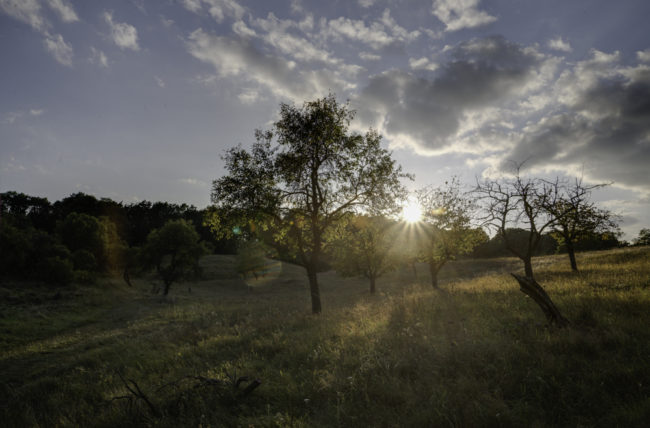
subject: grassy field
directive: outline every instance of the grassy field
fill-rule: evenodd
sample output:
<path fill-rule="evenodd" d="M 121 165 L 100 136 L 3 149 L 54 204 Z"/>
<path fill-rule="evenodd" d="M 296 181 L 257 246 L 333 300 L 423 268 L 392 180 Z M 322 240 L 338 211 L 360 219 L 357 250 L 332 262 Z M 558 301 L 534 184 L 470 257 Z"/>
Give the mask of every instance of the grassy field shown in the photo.
<path fill-rule="evenodd" d="M 367 283 L 360 279 L 343 279 L 330 272 L 321 275 L 324 314 L 312 317 L 304 270 L 295 266 L 270 262 L 266 276 L 245 282 L 234 275 L 232 256 L 209 256 L 204 259 L 204 280 L 190 284 L 175 284 L 167 300 L 150 294 L 153 279 L 137 279 L 133 289 L 116 280 L 105 279 L 92 286 L 77 286 L 56 290 L 33 284 L 2 284 L 0 291 L 0 426 L 94 426 L 293 427 L 334 426 L 422 427 L 529 426 L 620 427 L 647 426 L 650 416 L 650 249 L 646 247 L 578 254 L 580 273 L 570 272 L 566 255 L 536 259 L 537 278 L 572 324 L 567 329 L 548 329 L 541 310 L 520 292 L 508 272 L 522 270 L 516 259 L 466 260 L 449 264 L 441 274 L 441 292 L 429 288 L 425 266 L 419 266 L 416 278 L 411 271 L 400 271 L 378 281 L 378 293 L 370 296 Z M 248 394 L 244 391 L 257 378 L 262 384 Z M 236 387 L 236 378 L 249 377 Z"/>

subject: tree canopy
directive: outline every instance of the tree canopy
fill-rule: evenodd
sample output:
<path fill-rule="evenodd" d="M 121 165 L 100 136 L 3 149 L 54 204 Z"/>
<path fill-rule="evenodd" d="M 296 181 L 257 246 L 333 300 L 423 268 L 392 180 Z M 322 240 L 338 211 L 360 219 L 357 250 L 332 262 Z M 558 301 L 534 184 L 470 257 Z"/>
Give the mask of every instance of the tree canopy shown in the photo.
<path fill-rule="evenodd" d="M 222 233 L 231 233 L 238 224 L 251 224 L 272 231 L 275 242 L 283 241 L 295 254 L 297 261 L 305 267 L 309 279 L 313 313 L 321 313 L 321 303 L 317 275 L 322 256 L 325 234 L 339 221 L 351 212 L 392 207 L 403 191 L 399 178 L 405 177 L 387 150 L 380 147 L 381 136 L 372 129 L 364 135 L 349 132 L 349 125 L 355 114 L 346 104 L 340 105 L 332 94 L 323 98 L 304 103 L 302 107 L 286 104 L 280 105 L 280 118 L 269 131 L 256 131 L 256 141 L 249 151 L 239 146 L 228 150 L 224 158 L 228 174 L 214 181 L 212 191 L 212 202 L 224 215 L 225 222 L 219 225 Z"/>

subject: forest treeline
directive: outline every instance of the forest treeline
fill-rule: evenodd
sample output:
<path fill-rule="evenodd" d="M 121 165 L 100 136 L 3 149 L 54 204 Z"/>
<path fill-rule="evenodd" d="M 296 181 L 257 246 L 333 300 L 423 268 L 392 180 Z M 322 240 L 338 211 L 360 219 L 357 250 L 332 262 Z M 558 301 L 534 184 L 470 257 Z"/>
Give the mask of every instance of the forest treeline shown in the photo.
<path fill-rule="evenodd" d="M 53 203 L 42 197 L 32 196 L 13 191 L 8 191 L 0 194 L 0 263 L 0 276 L 5 278 L 28 279 L 63 285 L 72 281 L 91 281 L 99 274 L 122 275 L 127 267 L 134 262 L 133 250 L 144 246 L 152 232 L 173 221 L 183 221 L 194 230 L 207 251 L 218 253 L 236 253 L 235 239 L 217 239 L 204 222 L 205 211 L 190 205 L 145 201 L 127 204 L 78 192 Z"/>
<path fill-rule="evenodd" d="M 244 236 L 247 225 L 242 225 L 240 235 L 217 236 L 208 224 L 212 209 L 199 209 L 191 205 L 145 201 L 129 204 L 78 192 L 53 203 L 46 198 L 9 191 L 0 194 L 0 254 L 0 277 L 37 280 L 55 284 L 64 284 L 74 281 L 92 281 L 96 275 L 122 275 L 131 258 L 129 250 L 144 246 L 149 235 L 171 221 L 183 220 L 195 230 L 206 251 L 216 254 L 240 254 L 241 272 L 259 262 L 250 253 L 272 253 L 267 249 L 251 249 Z M 486 236 L 467 254 L 460 257 L 468 258 L 487 258 L 512 256 L 499 234 L 490 238 Z M 601 250 L 627 245 L 616 234 L 602 233 L 582 238 L 576 245 L 577 251 Z M 534 255 L 538 256 L 566 252 L 566 248 L 550 233 L 546 233 Z M 290 252 L 281 250 L 274 255 L 286 261 L 294 261 Z M 320 271 L 332 267 L 332 258 L 325 255 Z M 513 229 L 512 233 L 525 240 L 528 232 L 523 229 Z"/>

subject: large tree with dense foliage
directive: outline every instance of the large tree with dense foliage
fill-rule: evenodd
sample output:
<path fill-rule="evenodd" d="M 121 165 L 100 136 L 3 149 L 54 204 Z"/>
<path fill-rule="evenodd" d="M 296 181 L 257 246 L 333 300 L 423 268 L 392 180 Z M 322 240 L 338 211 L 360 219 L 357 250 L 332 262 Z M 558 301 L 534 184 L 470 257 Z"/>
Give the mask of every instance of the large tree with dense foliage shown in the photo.
<path fill-rule="evenodd" d="M 228 174 L 213 182 L 212 201 L 223 217 L 220 229 L 226 233 L 231 233 L 234 219 L 273 231 L 275 242 L 281 242 L 293 251 L 297 260 L 305 267 L 309 282 L 313 314 L 322 310 L 317 274 L 322 262 L 325 234 L 339 221 L 351 212 L 360 211 L 372 206 L 391 205 L 402 191 L 400 179 L 403 175 L 389 152 L 381 147 L 379 134 L 371 129 L 364 135 L 349 133 L 348 127 L 355 114 L 345 105 L 340 105 L 332 94 L 323 98 L 304 103 L 302 107 L 281 103 L 279 119 L 270 131 L 256 131 L 256 141 L 250 150 L 239 147 L 231 148 L 224 157 Z"/>
<path fill-rule="evenodd" d="M 434 288 L 438 287 L 438 274 L 440 270 L 448 261 L 453 260 L 460 255 L 468 253 L 486 237 L 485 233 L 471 224 L 472 216 L 475 206 L 471 199 L 463 195 L 458 179 L 453 179 L 440 187 L 427 187 L 420 190 L 416 193 L 417 199 L 422 209 L 423 217 L 419 228 L 417 237 L 419 253 L 422 260 L 428 264 L 431 278 L 431 283 Z"/>
<path fill-rule="evenodd" d="M 145 244 L 140 251 L 141 262 L 145 268 L 155 268 L 164 286 L 163 295 L 167 295 L 172 284 L 186 278 L 196 277 L 200 272 L 199 259 L 205 252 L 205 248 L 199 240 L 199 235 L 192 224 L 184 220 L 171 220 L 159 229 L 153 230 L 149 235 Z"/>

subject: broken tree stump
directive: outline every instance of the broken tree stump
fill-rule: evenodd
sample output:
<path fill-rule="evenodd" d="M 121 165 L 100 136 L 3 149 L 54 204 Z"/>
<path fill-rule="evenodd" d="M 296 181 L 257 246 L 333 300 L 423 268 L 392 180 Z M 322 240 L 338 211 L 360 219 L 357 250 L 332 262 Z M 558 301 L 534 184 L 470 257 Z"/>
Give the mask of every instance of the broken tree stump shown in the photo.
<path fill-rule="evenodd" d="M 532 278 L 511 273 L 512 276 L 518 281 L 521 291 L 532 298 L 538 305 L 544 313 L 549 324 L 559 327 L 565 327 L 569 325 L 569 321 L 562 315 L 543 288 Z"/>

